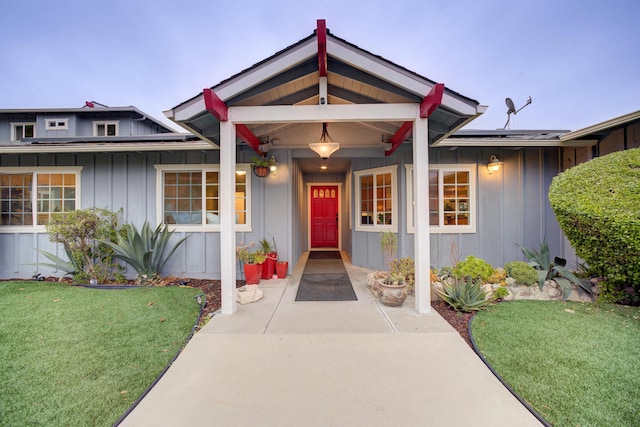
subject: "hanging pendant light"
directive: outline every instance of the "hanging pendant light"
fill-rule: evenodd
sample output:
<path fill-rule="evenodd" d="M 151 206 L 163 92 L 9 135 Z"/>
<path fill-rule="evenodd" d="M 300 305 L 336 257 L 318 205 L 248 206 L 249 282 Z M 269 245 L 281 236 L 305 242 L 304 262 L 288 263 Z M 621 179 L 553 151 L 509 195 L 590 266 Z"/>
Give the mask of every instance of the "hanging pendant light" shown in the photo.
<path fill-rule="evenodd" d="M 332 154 L 340 148 L 340 144 L 332 139 L 329 135 L 327 131 L 327 123 L 323 123 L 323 128 L 322 135 L 319 141 L 314 143 L 310 143 L 309 146 L 310 149 L 315 152 L 323 159 L 328 159 L 330 156 Z"/>

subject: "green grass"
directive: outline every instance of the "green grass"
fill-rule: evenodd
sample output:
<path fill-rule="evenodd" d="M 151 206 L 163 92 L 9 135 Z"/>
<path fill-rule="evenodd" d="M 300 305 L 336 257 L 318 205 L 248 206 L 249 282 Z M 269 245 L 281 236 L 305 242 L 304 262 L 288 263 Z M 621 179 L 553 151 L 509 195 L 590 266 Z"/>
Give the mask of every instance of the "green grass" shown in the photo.
<path fill-rule="evenodd" d="M 100 290 L 75 287 L 63 284 L 39 282 L 0 282 L 0 426 L 30 425 L 35 426 L 111 426 L 143 392 L 161 372 L 186 339 L 197 317 L 199 309 L 194 297 L 198 293 L 198 289 L 173 287 L 120 290 Z"/>
<path fill-rule="evenodd" d="M 640 308 L 605 304 L 588 304 L 554 301 L 515 301 L 497 305 L 477 315 L 472 324 L 472 333 L 478 347 L 487 360 L 505 381 L 541 415 L 554 426 L 637 426 L 640 421 Z"/>

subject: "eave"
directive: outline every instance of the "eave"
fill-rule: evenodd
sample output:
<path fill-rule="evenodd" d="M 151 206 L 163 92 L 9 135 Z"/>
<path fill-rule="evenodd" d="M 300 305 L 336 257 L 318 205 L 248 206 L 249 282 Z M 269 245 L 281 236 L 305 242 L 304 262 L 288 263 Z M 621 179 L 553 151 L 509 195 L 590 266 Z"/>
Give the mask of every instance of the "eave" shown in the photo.
<path fill-rule="evenodd" d="M 520 147 L 583 147 L 596 145 L 598 141 L 592 139 L 588 140 L 568 141 L 562 141 L 558 139 L 530 139 L 508 138 L 454 138 L 449 137 L 438 142 L 432 145 L 434 147 Z"/>
<path fill-rule="evenodd" d="M 640 110 L 618 117 L 571 132 L 564 134 L 559 138 L 563 141 L 567 141 L 576 139 L 605 131 L 605 130 L 623 125 L 633 121 L 640 120 Z"/>

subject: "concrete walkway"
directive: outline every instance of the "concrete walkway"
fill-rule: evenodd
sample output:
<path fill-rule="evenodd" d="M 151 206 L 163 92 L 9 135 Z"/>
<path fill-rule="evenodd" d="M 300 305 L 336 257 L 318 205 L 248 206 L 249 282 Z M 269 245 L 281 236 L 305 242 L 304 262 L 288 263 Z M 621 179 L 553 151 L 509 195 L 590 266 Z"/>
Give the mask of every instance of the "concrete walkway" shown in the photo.
<path fill-rule="evenodd" d="M 400 309 L 383 306 L 374 298 L 366 284 L 367 270 L 352 266 L 345 258 L 345 265 L 359 301 L 337 302 L 295 302 L 296 289 L 307 258 L 304 254 L 289 279 L 262 281 L 260 285 L 265 297 L 259 302 L 239 307 L 235 315 L 217 315 L 193 337 L 177 360 L 161 380 L 123 422 L 122 426 L 468 426 L 540 426 L 538 420 L 525 409 L 490 372 L 454 329 L 436 312 L 419 316 L 414 310 L 414 302 L 410 297 Z"/>

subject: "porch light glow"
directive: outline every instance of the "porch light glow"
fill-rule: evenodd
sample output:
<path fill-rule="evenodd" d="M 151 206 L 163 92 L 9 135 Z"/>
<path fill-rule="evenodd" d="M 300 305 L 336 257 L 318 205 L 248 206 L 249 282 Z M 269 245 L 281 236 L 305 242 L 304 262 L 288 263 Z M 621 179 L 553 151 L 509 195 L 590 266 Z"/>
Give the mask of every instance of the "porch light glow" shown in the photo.
<path fill-rule="evenodd" d="M 327 131 L 327 123 L 323 123 L 323 128 L 322 135 L 319 142 L 312 143 L 308 144 L 310 149 L 315 152 L 323 159 L 328 159 L 330 156 L 332 154 L 340 148 L 340 144 L 334 141 L 329 135 Z"/>
<path fill-rule="evenodd" d="M 272 172 L 276 172 L 279 164 L 276 160 L 274 156 L 272 155 L 269 161 L 269 165 L 271 173 Z"/>
<path fill-rule="evenodd" d="M 503 164 L 503 162 L 499 161 L 496 155 L 491 155 L 490 160 L 487 166 L 489 174 L 491 174 L 500 170 Z"/>

